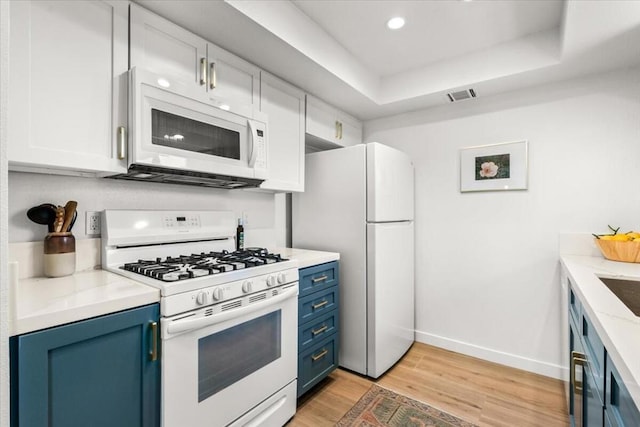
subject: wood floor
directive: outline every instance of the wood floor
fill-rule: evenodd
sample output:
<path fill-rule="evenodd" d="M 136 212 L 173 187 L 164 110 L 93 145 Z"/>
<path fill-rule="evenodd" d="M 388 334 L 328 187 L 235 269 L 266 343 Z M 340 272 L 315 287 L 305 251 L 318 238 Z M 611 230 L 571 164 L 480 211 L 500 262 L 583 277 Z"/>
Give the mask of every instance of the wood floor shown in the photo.
<path fill-rule="evenodd" d="M 419 343 L 415 343 L 403 359 L 379 379 L 373 380 L 341 369 L 337 370 L 315 388 L 300 399 L 295 417 L 288 423 L 287 427 L 312 427 L 333 426 L 365 393 L 374 383 L 435 407 L 479 426 L 532 427 L 569 426 L 563 385 L 561 381 L 500 365 Z"/>

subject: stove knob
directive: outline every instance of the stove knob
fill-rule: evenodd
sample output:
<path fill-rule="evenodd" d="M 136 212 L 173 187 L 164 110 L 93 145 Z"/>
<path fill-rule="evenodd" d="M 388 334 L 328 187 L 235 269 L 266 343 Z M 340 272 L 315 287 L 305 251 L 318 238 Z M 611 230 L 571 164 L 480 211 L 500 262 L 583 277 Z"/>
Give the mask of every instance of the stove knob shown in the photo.
<path fill-rule="evenodd" d="M 286 274 L 284 273 L 278 273 L 277 280 L 279 284 L 283 284 L 286 283 Z"/>
<path fill-rule="evenodd" d="M 248 293 L 252 291 L 252 282 L 250 281 L 245 281 L 242 285 L 242 289 L 243 293 Z"/>
<path fill-rule="evenodd" d="M 268 276 L 266 279 L 267 286 L 270 287 L 271 287 L 276 285 L 276 277 L 272 276 Z"/>
<path fill-rule="evenodd" d="M 224 298 L 223 288 L 214 288 L 212 293 L 213 295 L 213 299 L 217 301 L 218 301 Z"/>
<path fill-rule="evenodd" d="M 207 303 L 207 296 L 206 292 L 202 291 L 198 293 L 196 297 L 196 304 L 199 305 L 203 305 Z"/>

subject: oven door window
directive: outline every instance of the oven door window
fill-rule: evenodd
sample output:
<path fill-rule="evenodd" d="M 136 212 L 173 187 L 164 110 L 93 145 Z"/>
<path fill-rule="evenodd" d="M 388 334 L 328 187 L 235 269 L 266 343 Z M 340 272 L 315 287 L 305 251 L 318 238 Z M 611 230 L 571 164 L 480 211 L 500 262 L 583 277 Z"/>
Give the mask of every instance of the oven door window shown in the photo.
<path fill-rule="evenodd" d="M 198 339 L 198 401 L 200 402 L 258 370 L 281 357 L 281 309 L 205 337 Z"/>
<path fill-rule="evenodd" d="M 238 131 L 202 122 L 156 109 L 151 109 L 152 129 L 152 144 L 209 155 L 237 160 L 240 160 L 241 152 L 241 137 Z"/>

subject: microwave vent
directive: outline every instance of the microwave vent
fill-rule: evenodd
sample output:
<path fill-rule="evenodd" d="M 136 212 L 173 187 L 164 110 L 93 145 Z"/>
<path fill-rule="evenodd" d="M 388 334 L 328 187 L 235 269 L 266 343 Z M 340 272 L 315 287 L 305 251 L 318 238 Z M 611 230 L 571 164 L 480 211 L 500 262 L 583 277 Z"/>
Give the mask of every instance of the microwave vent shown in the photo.
<path fill-rule="evenodd" d="M 259 179 L 229 176 L 189 171 L 153 166 L 136 164 L 131 164 L 127 173 L 110 176 L 108 178 L 160 183 L 200 186 L 204 187 L 228 189 L 247 188 L 255 188 L 259 187 L 263 180 Z"/>
<path fill-rule="evenodd" d="M 451 92 L 447 94 L 448 97 L 451 102 L 456 102 L 468 99 L 474 98 L 476 97 L 476 93 L 474 89 L 467 89 L 463 90 L 454 92 Z"/>

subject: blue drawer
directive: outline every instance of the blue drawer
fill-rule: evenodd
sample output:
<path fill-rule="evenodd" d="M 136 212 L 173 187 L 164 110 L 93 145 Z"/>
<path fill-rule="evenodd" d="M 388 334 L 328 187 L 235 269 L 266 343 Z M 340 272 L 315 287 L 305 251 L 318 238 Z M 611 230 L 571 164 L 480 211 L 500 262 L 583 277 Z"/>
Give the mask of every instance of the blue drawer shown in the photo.
<path fill-rule="evenodd" d="M 299 299 L 298 316 L 299 314 L 299 325 L 312 321 L 318 317 L 331 311 L 338 307 L 338 286 L 333 286 L 333 287 L 308 295 Z"/>
<path fill-rule="evenodd" d="M 310 346 L 314 345 L 318 342 L 335 333 L 337 330 L 339 323 L 339 317 L 338 310 L 334 310 L 314 319 L 299 327 L 299 335 L 298 337 L 299 351 L 302 351 Z"/>
<path fill-rule="evenodd" d="M 337 285 L 338 281 L 339 273 L 338 263 L 335 261 L 328 263 L 322 264 L 302 269 L 299 270 L 299 295 L 304 296 L 320 290 L 328 288 L 332 286 Z"/>
<path fill-rule="evenodd" d="M 297 396 L 299 397 L 338 367 L 338 333 L 333 335 L 318 343 L 307 350 L 299 354 L 298 365 L 298 389 Z"/>

